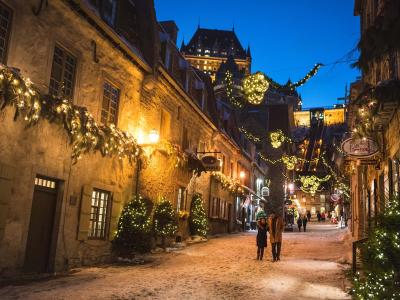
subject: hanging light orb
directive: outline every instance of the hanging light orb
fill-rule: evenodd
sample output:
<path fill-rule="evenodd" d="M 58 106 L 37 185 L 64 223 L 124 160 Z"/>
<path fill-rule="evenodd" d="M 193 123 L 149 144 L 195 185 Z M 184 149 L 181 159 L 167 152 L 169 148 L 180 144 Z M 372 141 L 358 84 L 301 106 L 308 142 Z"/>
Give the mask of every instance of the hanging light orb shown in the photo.
<path fill-rule="evenodd" d="M 269 84 L 264 74 L 260 72 L 256 72 L 256 73 L 246 76 L 244 80 L 243 81 L 243 88 L 244 94 L 247 100 L 250 104 L 258 105 L 262 103 L 264 96 L 265 92 L 268 90 Z"/>

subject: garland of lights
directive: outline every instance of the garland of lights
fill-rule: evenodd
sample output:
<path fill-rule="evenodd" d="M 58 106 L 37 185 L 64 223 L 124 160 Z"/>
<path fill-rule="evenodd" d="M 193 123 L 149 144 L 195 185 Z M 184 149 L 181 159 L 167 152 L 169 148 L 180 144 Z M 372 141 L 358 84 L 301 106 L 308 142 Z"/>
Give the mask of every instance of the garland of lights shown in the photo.
<path fill-rule="evenodd" d="M 157 145 L 157 150 L 159 150 L 164 152 L 168 155 L 170 159 L 174 161 L 174 165 L 177 169 L 177 167 L 182 167 L 186 165 L 188 161 L 188 155 L 180 149 L 179 145 L 174 144 L 170 142 L 167 140 L 161 140 Z"/>
<path fill-rule="evenodd" d="M 302 191 L 306 193 L 315 194 L 318 190 L 319 187 L 322 182 L 325 182 L 329 180 L 331 176 L 330 175 L 326 175 L 326 176 L 322 178 L 318 178 L 318 177 L 314 175 L 310 175 L 308 176 L 300 176 L 300 179 L 299 179 L 302 185 L 301 187 L 300 187 Z"/>
<path fill-rule="evenodd" d="M 238 195 L 244 195 L 244 191 L 239 181 L 231 178 L 220 172 L 212 171 L 211 176 L 215 178 L 221 185 L 223 189 L 228 191 L 233 194 Z"/>
<path fill-rule="evenodd" d="M 82 154 L 86 153 L 99 151 L 104 156 L 117 156 L 119 159 L 128 158 L 130 162 L 134 161 L 138 156 L 142 154 L 142 150 L 137 143 L 136 139 L 127 132 L 121 131 L 112 124 L 108 125 L 98 125 L 86 108 L 73 105 L 69 100 L 56 97 L 45 97 L 41 95 L 37 89 L 28 78 L 24 78 L 16 71 L 1 64 L 0 69 L 0 90 L 3 102 L 0 109 L 4 109 L 7 106 L 15 106 L 15 112 L 14 119 L 21 117 L 26 121 L 28 126 L 33 126 L 42 118 L 52 122 L 62 124 L 68 135 L 73 150 L 71 155 L 74 164 L 80 159 Z"/>
<path fill-rule="evenodd" d="M 254 135 L 248 131 L 242 126 L 238 128 L 239 131 L 246 136 L 247 139 L 254 142 L 255 143 L 261 143 L 261 138 L 255 135 Z"/>
<path fill-rule="evenodd" d="M 267 90 L 269 86 L 269 84 L 264 74 L 260 72 L 256 72 L 245 77 L 242 83 L 244 94 L 247 100 L 250 104 L 257 105 L 261 104 L 264 98 L 264 95 Z"/>
<path fill-rule="evenodd" d="M 227 71 L 225 75 L 225 82 L 226 94 L 228 99 L 231 103 L 231 104 L 237 108 L 242 108 L 244 105 L 244 103 L 240 101 L 240 97 L 236 97 L 234 94 L 234 89 L 233 74 L 229 71 Z"/>
<path fill-rule="evenodd" d="M 314 65 L 314 66 L 303 78 L 298 81 L 294 83 L 290 83 L 288 87 L 293 90 L 298 87 L 302 86 L 310 79 L 317 74 L 318 70 L 324 65 L 320 63 L 318 63 Z"/>

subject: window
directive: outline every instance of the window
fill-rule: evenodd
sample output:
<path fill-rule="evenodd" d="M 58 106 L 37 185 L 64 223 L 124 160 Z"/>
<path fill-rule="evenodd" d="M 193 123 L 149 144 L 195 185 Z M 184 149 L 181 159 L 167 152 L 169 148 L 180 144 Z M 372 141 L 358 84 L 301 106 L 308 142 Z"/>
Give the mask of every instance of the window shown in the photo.
<path fill-rule="evenodd" d="M 234 164 L 231 160 L 230 165 L 230 177 L 233 178 L 234 174 Z"/>
<path fill-rule="evenodd" d="M 8 49 L 9 37 L 11 29 L 12 13 L 10 9 L 1 3 L 0 4 L 0 62 L 4 64 L 6 63 L 7 59 L 7 53 Z"/>
<path fill-rule="evenodd" d="M 38 186 L 54 190 L 55 188 L 56 190 L 56 182 L 52 180 L 43 178 L 41 177 L 36 177 L 35 180 L 35 185 Z"/>
<path fill-rule="evenodd" d="M 101 122 L 104 124 L 117 124 L 118 116 L 119 102 L 120 94 L 120 90 L 116 87 L 110 83 L 106 81 L 103 86 L 103 98 L 101 114 Z"/>
<path fill-rule="evenodd" d="M 103 239 L 106 237 L 107 225 L 109 217 L 109 205 L 111 200 L 111 196 L 110 192 L 105 191 L 97 189 L 92 190 L 91 208 L 89 230 L 89 238 L 96 239 Z"/>
<path fill-rule="evenodd" d="M 49 92 L 51 95 L 58 96 L 63 96 L 67 98 L 71 99 L 73 95 L 76 67 L 76 58 L 65 50 L 59 46 L 55 46 L 50 80 Z"/>
<path fill-rule="evenodd" d="M 167 111 L 163 109 L 161 111 L 160 134 L 160 137 L 164 139 L 169 139 L 170 137 L 171 119 L 171 114 Z"/>
<path fill-rule="evenodd" d="M 182 150 L 186 150 L 189 149 L 189 144 L 188 131 L 186 127 L 183 127 L 182 138 Z"/>
<path fill-rule="evenodd" d="M 210 209 L 210 217 L 213 218 L 218 218 L 219 216 L 219 207 L 220 199 L 215 197 L 213 197 L 211 202 Z"/>
<path fill-rule="evenodd" d="M 223 200 L 220 200 L 220 207 L 219 214 L 219 218 L 223 220 L 227 220 L 228 218 L 227 201 Z"/>
<path fill-rule="evenodd" d="M 177 211 L 181 210 L 182 211 L 186 209 L 186 192 L 184 188 L 183 187 L 179 187 L 177 193 Z"/>

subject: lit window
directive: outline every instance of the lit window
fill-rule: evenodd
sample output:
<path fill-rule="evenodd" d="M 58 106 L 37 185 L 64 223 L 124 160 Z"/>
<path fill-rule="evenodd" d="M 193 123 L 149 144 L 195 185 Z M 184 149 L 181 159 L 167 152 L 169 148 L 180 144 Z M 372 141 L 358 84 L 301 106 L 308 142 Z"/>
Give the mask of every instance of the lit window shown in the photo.
<path fill-rule="evenodd" d="M 179 187 L 177 193 L 177 211 L 181 210 L 182 211 L 186 209 L 186 197 L 185 189 L 183 187 Z"/>
<path fill-rule="evenodd" d="M 51 180 L 42 178 L 40 177 L 36 177 L 35 180 L 35 185 L 38 186 L 50 189 L 55 189 L 56 187 L 56 182 Z"/>
<path fill-rule="evenodd" d="M 91 208 L 89 228 L 89 238 L 96 239 L 104 239 L 106 235 L 107 224 L 109 217 L 109 204 L 111 196 L 110 192 L 104 191 L 97 189 L 92 190 Z"/>
<path fill-rule="evenodd" d="M 101 116 L 101 122 L 104 124 L 117 124 L 119 103 L 120 92 L 121 91 L 110 83 L 106 81 L 103 86 L 103 98 Z"/>

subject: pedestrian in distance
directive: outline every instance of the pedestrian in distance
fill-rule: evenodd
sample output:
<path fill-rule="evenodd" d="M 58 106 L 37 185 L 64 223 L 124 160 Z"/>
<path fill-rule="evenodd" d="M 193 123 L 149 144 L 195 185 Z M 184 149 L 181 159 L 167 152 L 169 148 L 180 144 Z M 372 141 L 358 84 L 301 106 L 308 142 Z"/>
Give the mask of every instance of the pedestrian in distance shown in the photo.
<path fill-rule="evenodd" d="M 258 229 L 256 241 L 257 243 L 257 260 L 263 260 L 264 250 L 265 247 L 267 247 L 267 228 L 266 215 L 262 216 L 261 216 L 257 222 L 257 229 Z"/>
<path fill-rule="evenodd" d="M 326 216 L 324 212 L 323 211 L 321 215 L 321 219 L 324 223 L 326 219 Z"/>
<path fill-rule="evenodd" d="M 303 216 L 302 221 L 303 228 L 304 232 L 306 232 L 306 228 L 308 220 L 306 216 Z"/>
<path fill-rule="evenodd" d="M 282 216 L 273 213 L 269 216 L 268 221 L 268 228 L 270 235 L 270 241 L 272 248 L 272 255 L 273 259 L 272 260 L 273 262 L 278 261 L 280 260 L 280 256 L 282 240 L 282 235 L 284 228 L 284 222 Z"/>
<path fill-rule="evenodd" d="M 297 224 L 299 232 L 301 232 L 302 222 L 302 221 L 300 214 L 297 220 Z"/>
<path fill-rule="evenodd" d="M 317 217 L 319 223 L 321 220 L 321 215 L 319 211 L 317 211 Z"/>
<path fill-rule="evenodd" d="M 311 219 L 311 215 L 310 211 L 307 211 L 307 218 L 309 222 Z"/>

